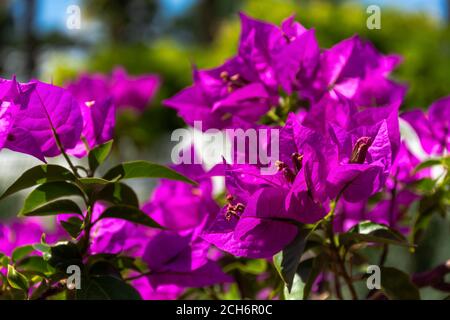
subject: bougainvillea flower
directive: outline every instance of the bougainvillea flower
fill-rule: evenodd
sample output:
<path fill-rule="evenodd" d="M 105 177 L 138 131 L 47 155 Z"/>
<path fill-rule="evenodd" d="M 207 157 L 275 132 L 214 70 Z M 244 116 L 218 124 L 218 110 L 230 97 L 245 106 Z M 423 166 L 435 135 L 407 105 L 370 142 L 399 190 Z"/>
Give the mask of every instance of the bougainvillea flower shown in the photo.
<path fill-rule="evenodd" d="M 67 89 L 75 96 L 79 103 L 83 120 L 83 130 L 80 139 L 75 147 L 67 152 L 78 157 L 82 157 L 87 154 L 86 143 L 90 150 L 98 145 L 106 142 L 112 139 L 114 134 L 116 106 L 109 90 L 108 80 L 105 76 L 98 74 L 90 75 L 84 74 L 78 80 L 67 85 Z"/>
<path fill-rule="evenodd" d="M 229 282 L 233 279 L 223 272 L 217 262 L 208 257 L 210 244 L 198 237 L 198 234 L 202 227 L 199 229 L 194 229 L 187 232 L 178 233 L 170 231 L 161 231 L 148 241 L 142 258 L 148 265 L 151 272 L 147 279 L 152 287 L 156 289 L 161 286 L 171 285 L 175 285 L 183 287 L 202 287 L 219 283 Z M 160 250 L 163 245 L 166 250 Z"/>
<path fill-rule="evenodd" d="M 382 224 L 384 224 L 396 229 L 401 232 L 405 233 L 409 230 L 399 224 L 399 223 L 406 213 L 406 211 L 414 201 L 420 198 L 419 196 L 412 192 L 406 189 L 405 189 L 393 195 L 393 198 L 391 194 L 391 198 L 383 200 L 377 203 L 374 208 L 370 211 L 368 215 L 370 220 Z"/>
<path fill-rule="evenodd" d="M 46 157 L 58 156 L 61 152 L 57 144 L 54 134 L 56 132 L 61 143 L 62 148 L 66 150 L 74 147 L 79 139 L 82 128 L 82 118 L 79 106 L 75 98 L 65 89 L 38 81 L 33 81 L 27 84 L 17 84 L 15 81 L 3 80 L 1 85 L 8 85 L 17 86 L 21 102 L 21 107 L 14 113 L 8 134 L 5 147 L 15 151 L 30 154 L 42 160 Z"/>
<path fill-rule="evenodd" d="M 46 234 L 46 243 L 52 243 L 65 238 L 59 229 L 46 228 L 39 218 L 28 218 L 25 220 L 14 219 L 12 222 L 5 224 L 0 223 L 0 253 L 10 255 L 14 249 L 20 246 L 35 244 L 36 243 L 40 243 L 43 232 Z"/>
<path fill-rule="evenodd" d="M 238 51 L 238 54 L 247 66 L 256 72 L 259 79 L 270 87 L 276 87 L 277 81 L 272 61 L 273 53 L 276 50 L 287 43 L 288 41 L 280 28 L 272 24 L 262 21 L 254 19 L 240 12 L 241 26 L 241 32 Z"/>
<path fill-rule="evenodd" d="M 299 93 L 300 97 L 309 98 L 312 96 L 311 91 L 311 86 L 319 60 L 320 54 L 320 49 L 316 39 L 314 30 L 309 30 L 289 41 L 291 42 L 286 46 L 283 49 L 276 53 L 274 65 L 279 83 L 289 95 L 295 91 Z"/>
<path fill-rule="evenodd" d="M 125 220 L 109 218 L 99 220 L 93 227 L 91 230 L 91 243 L 90 250 L 93 254 L 100 253 L 109 253 L 114 254 L 123 253 L 132 256 L 138 256 L 142 255 L 145 245 L 145 239 L 153 235 L 156 230 L 131 223 Z M 92 216 L 93 221 L 97 220 L 108 206 L 106 203 L 100 202 L 96 202 L 93 209 Z"/>
<path fill-rule="evenodd" d="M 15 221 L 12 223 L 7 225 L 5 224 L 0 224 L 0 252 L 9 256 L 15 248 L 19 246 L 27 245 L 39 242 L 43 232 L 43 228 L 38 224 L 34 222 L 30 221 L 25 222 L 21 221 Z"/>
<path fill-rule="evenodd" d="M 195 228 L 205 221 L 209 216 L 214 216 L 221 210 L 212 198 L 212 183 L 211 178 L 206 176 L 206 173 L 200 164 L 181 164 L 173 167 L 176 171 L 181 173 L 198 183 L 198 187 L 182 182 L 161 179 L 159 186 L 155 189 L 149 202 L 143 206 L 143 211 L 148 213 L 151 217 L 161 225 L 172 230 L 182 230 Z"/>
<path fill-rule="evenodd" d="M 400 223 L 410 205 L 420 197 L 408 190 L 403 190 L 399 192 L 391 194 L 390 198 L 382 200 L 370 209 L 367 201 L 365 200 L 357 202 L 350 202 L 343 200 L 339 200 L 334 219 L 334 228 L 336 232 L 345 232 L 347 231 L 362 221 L 369 221 L 380 224 L 383 224 L 395 229 L 400 232 L 405 233 L 409 230 L 400 225 Z"/>
<path fill-rule="evenodd" d="M 26 108 L 28 103 L 30 94 L 35 89 L 35 84 L 18 84 L 14 76 L 12 80 L 0 79 L 0 103 L 1 101 L 0 110 L 0 149 L 6 146 L 9 140 L 13 140 L 14 136 L 10 134 L 14 124 L 15 115 L 22 109 Z M 29 153 L 43 160 L 43 156 L 39 148 L 37 146 Z M 27 141 L 33 139 L 31 135 L 24 132 L 21 136 Z"/>
<path fill-rule="evenodd" d="M 113 97 L 113 104 L 120 108 L 125 108 L 130 107 L 142 111 L 150 102 L 155 95 L 160 85 L 161 80 L 157 75 L 151 74 L 146 74 L 138 76 L 132 76 L 128 75 L 125 69 L 121 67 L 117 67 L 113 71 L 111 76 L 97 73 L 93 74 L 83 74 L 75 81 L 67 84 L 67 88 L 79 99 L 84 102 L 97 101 L 105 101 Z"/>
<path fill-rule="evenodd" d="M 294 223 L 312 223 L 317 221 L 325 215 L 327 211 L 326 179 L 328 171 L 336 156 L 334 147 L 325 141 L 321 135 L 300 125 L 296 116 L 291 113 L 285 126 L 280 133 L 280 159 L 277 163 L 279 172 L 274 175 L 261 175 L 260 167 L 253 165 L 229 165 L 225 171 L 226 185 L 229 195 L 227 199 L 228 203 L 217 216 L 215 222 L 201 235 L 204 239 L 212 243 L 221 249 L 234 255 L 255 258 L 264 258 L 272 256 L 293 240 L 298 230 Z"/>
<path fill-rule="evenodd" d="M 403 100 L 407 90 L 407 86 L 396 82 L 385 77 L 385 75 L 375 73 L 368 76 L 359 82 L 358 89 L 352 99 L 357 105 L 364 107 L 375 107 L 389 105 Z"/>
<path fill-rule="evenodd" d="M 13 123 L 14 115 L 17 111 L 17 107 L 13 104 L 11 102 L 5 101 L 2 100 L 0 107 L 0 149 L 2 149 L 6 143 L 7 141 L 8 136 Z"/>
<path fill-rule="evenodd" d="M 258 73 L 260 79 L 270 89 L 276 91 L 279 85 L 290 95 L 294 90 L 306 93 L 303 95 L 308 96 L 306 91 L 312 80 L 320 58 L 320 50 L 313 30 L 307 30 L 300 24 L 294 20 L 294 16 L 289 17 L 282 22 L 281 27 L 262 21 L 257 20 L 240 13 L 242 30 L 240 38 L 238 54 L 245 62 L 249 66 Z"/>
<path fill-rule="evenodd" d="M 228 204 L 217 217 L 212 226 L 206 230 L 202 237 L 219 248 L 236 256 L 255 258 L 270 257 L 279 251 L 293 240 L 297 233 L 297 227 L 289 221 L 295 221 L 295 215 L 285 209 L 285 200 L 286 196 L 278 189 L 267 187 L 257 191 L 250 197 L 246 199 L 242 198 L 243 204 L 238 197 Z"/>
<path fill-rule="evenodd" d="M 342 198 L 338 203 L 335 211 L 335 215 L 333 221 L 333 227 L 336 232 L 345 232 L 347 231 L 360 222 L 367 220 L 367 201 L 351 202 L 346 201 Z"/>
<path fill-rule="evenodd" d="M 228 128 L 232 128 L 236 126 L 236 119 L 250 123 L 258 121 L 269 109 L 271 104 L 269 92 L 259 80 L 257 74 L 246 66 L 241 58 L 237 57 L 229 60 L 223 65 L 217 68 L 208 70 L 194 70 L 194 85 L 183 90 L 173 97 L 165 100 L 164 104 L 169 107 L 176 109 L 187 124 L 193 126 L 194 121 L 202 121 L 202 127 L 205 131 L 210 128 L 215 128 L 219 129 Z"/>
<path fill-rule="evenodd" d="M 420 161 L 408 148 L 405 142 L 401 142 L 400 149 L 394 163 L 393 163 L 390 174 L 390 178 L 387 182 L 387 186 L 391 189 L 395 188 L 395 184 L 398 183 L 408 184 L 426 177 L 430 177 L 430 169 L 426 168 L 416 172 L 414 170 L 420 163 Z"/>
<path fill-rule="evenodd" d="M 12 80 L 0 79 L 0 101 L 7 102 L 19 107 L 19 109 L 25 109 L 29 101 L 31 95 L 34 91 L 36 84 L 32 82 L 33 83 L 22 84 L 18 83 L 15 76 L 13 76 Z"/>
<path fill-rule="evenodd" d="M 369 208 L 368 200 L 364 200 L 357 202 L 349 202 L 342 199 L 339 200 L 334 221 L 334 227 L 337 232 L 344 232 L 348 230 L 358 223 L 367 220 L 377 223 L 384 224 L 396 229 L 404 233 L 408 231 L 399 224 L 409 206 L 420 197 L 404 187 L 408 184 L 430 175 L 429 169 L 425 169 L 418 172 L 413 171 L 420 162 L 408 149 L 404 141 L 400 146 L 400 150 L 391 168 L 389 177 L 383 189 L 387 196 Z"/>
<path fill-rule="evenodd" d="M 116 105 L 120 107 L 131 107 L 142 111 L 149 103 L 156 93 L 160 85 L 160 79 L 158 76 L 150 74 L 138 76 L 132 76 L 128 75 L 125 69 L 118 67 L 113 72 L 111 82 L 111 92 L 114 98 Z"/>
<path fill-rule="evenodd" d="M 331 130 L 332 139 L 337 145 L 339 152 L 339 162 L 330 172 L 328 178 L 330 198 L 334 198 L 342 194 L 347 201 L 356 202 L 366 199 L 371 195 L 380 190 L 385 183 L 390 171 L 393 160 L 392 155 L 392 149 L 389 137 L 387 121 L 383 120 L 379 125 L 368 127 L 364 126 L 356 128 L 349 132 L 334 125 Z"/>
<path fill-rule="evenodd" d="M 294 16 L 292 16 L 282 22 L 281 27 L 262 21 L 252 18 L 242 13 L 240 14 L 241 24 L 241 31 L 238 54 L 245 62 L 245 64 L 255 70 L 263 83 L 268 87 L 276 91 L 279 84 L 290 93 L 294 85 L 298 84 L 297 75 L 301 69 L 302 79 L 306 79 L 311 76 L 319 60 L 319 48 L 314 36 L 314 31 L 308 31 L 298 23 L 294 21 Z"/>
<path fill-rule="evenodd" d="M 119 219 L 101 219 L 94 227 L 91 234 L 91 253 L 118 253 L 141 258 L 148 264 L 152 274 L 145 277 L 153 292 L 158 292 L 169 286 L 176 286 L 180 288 L 191 287 L 201 287 L 218 283 L 231 281 L 230 277 L 223 272 L 217 262 L 209 256 L 210 244 L 201 239 L 198 235 L 202 230 L 207 220 L 195 228 L 178 232 L 167 230 L 159 230 L 141 226 Z M 99 215 L 105 207 L 99 206 L 95 209 L 95 215 Z"/>
<path fill-rule="evenodd" d="M 385 121 L 388 138 L 391 146 L 392 155 L 392 159 L 394 159 L 400 147 L 400 133 L 398 117 L 398 110 L 401 104 L 402 100 L 398 100 L 384 106 L 363 108 L 359 107 L 352 101 L 346 98 L 341 94 L 337 92 L 336 95 L 337 99 L 331 99 L 329 92 L 317 103 L 312 105 L 310 110 L 305 117 L 302 124 L 319 132 L 325 136 L 329 136 L 334 130 L 330 130 L 330 127 L 350 132 L 355 131 L 361 131 L 363 132 L 368 130 L 375 134 L 382 122 Z"/>
<path fill-rule="evenodd" d="M 387 77 L 392 70 L 400 63 L 401 57 L 394 55 L 382 55 L 368 42 L 364 42 L 357 36 L 344 40 L 324 52 L 322 55 L 319 68 L 314 83 L 314 87 L 317 92 L 318 101 L 324 93 L 329 92 L 332 98 L 336 98 L 335 92 L 338 92 L 348 98 L 353 99 L 358 104 L 364 105 L 391 101 L 390 96 L 392 93 L 396 98 L 404 92 L 404 88 L 390 81 Z"/>
<path fill-rule="evenodd" d="M 431 155 L 439 155 L 444 153 L 444 150 L 450 150 L 450 97 L 444 97 L 433 103 L 430 107 L 427 115 L 421 110 L 416 110 L 405 112 L 400 116 L 409 123 L 419 136 L 420 142 L 425 152 Z"/>
<path fill-rule="evenodd" d="M 142 299 L 147 300 L 174 300 L 178 298 L 185 290 L 185 288 L 177 285 L 159 285 L 156 289 L 151 286 L 149 282 L 145 277 L 142 277 L 137 279 L 132 282 L 133 287 L 140 293 Z"/>
<path fill-rule="evenodd" d="M 242 28 L 237 56 L 229 60 L 223 65 L 217 68 L 209 70 L 194 70 L 194 85 L 185 89 L 172 98 L 165 100 L 166 105 L 177 110 L 180 116 L 190 125 L 195 121 L 203 121 L 203 129 L 215 128 L 220 129 L 238 127 L 238 122 L 255 123 L 273 106 L 278 104 L 279 100 L 278 90 L 280 85 L 289 91 L 310 79 L 319 60 L 319 49 L 313 31 L 308 31 L 290 17 L 283 22 L 281 27 L 251 18 L 241 13 L 241 24 Z"/>

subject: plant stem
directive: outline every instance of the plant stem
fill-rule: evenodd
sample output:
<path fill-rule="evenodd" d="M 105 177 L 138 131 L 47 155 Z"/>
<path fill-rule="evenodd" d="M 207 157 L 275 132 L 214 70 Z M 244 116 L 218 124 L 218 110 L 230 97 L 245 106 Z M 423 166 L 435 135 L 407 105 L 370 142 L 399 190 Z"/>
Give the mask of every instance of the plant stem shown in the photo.
<path fill-rule="evenodd" d="M 383 247 L 382 252 L 380 258 L 379 265 L 380 267 L 384 266 L 385 263 L 387 258 L 389 248 L 387 244 L 384 244 Z"/>
<path fill-rule="evenodd" d="M 343 300 L 342 292 L 341 291 L 340 282 L 338 274 L 339 273 L 335 270 L 333 270 L 334 276 L 334 282 L 336 295 L 339 300 Z"/>
<path fill-rule="evenodd" d="M 340 255 L 339 244 L 336 244 L 335 239 L 335 235 L 333 229 L 333 225 L 334 217 L 338 201 L 342 192 L 336 198 L 336 199 L 331 205 L 330 211 L 326 218 L 327 222 L 326 227 L 326 231 L 327 231 L 330 243 L 330 247 L 332 252 L 335 257 L 339 267 L 341 269 L 341 273 L 350 291 L 353 300 L 358 300 L 357 294 L 352 282 L 351 278 L 347 272 L 345 265 L 345 261 L 343 261 Z M 339 277 L 339 272 L 336 271 L 335 274 L 337 281 Z"/>
<path fill-rule="evenodd" d="M 129 277 L 124 279 L 124 281 L 131 281 L 136 280 L 148 275 L 150 275 L 153 273 L 150 271 L 146 271 L 148 272 L 142 273 L 140 274 L 135 276 Z"/>
<path fill-rule="evenodd" d="M 353 300 L 358 300 L 357 294 L 355 289 L 353 285 L 351 277 L 348 274 L 345 265 L 344 261 L 342 261 L 341 257 L 340 257 L 338 249 L 336 247 L 336 254 L 339 266 L 340 266 L 342 273 L 342 275 L 347 285 L 350 290 L 351 295 Z"/>
<path fill-rule="evenodd" d="M 92 215 L 93 205 L 91 204 L 87 206 L 87 211 L 84 222 L 85 225 L 84 230 L 85 234 L 81 241 L 83 241 L 82 246 L 82 252 L 86 253 L 88 251 L 90 243 L 90 234 L 92 225 L 91 221 L 92 219 Z"/>
<path fill-rule="evenodd" d="M 80 177 L 78 174 L 76 167 L 73 164 L 65 151 L 63 147 L 60 139 L 55 129 L 53 127 L 51 128 L 58 148 L 68 164 L 75 176 L 78 178 Z"/>

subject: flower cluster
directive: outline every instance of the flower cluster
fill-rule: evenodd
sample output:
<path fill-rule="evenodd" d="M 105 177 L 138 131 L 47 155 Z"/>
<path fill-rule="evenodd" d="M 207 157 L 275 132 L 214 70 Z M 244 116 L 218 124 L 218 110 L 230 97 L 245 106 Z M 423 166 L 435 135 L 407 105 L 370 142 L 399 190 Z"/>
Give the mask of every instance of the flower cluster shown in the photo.
<path fill-rule="evenodd" d="M 2 99 L 1 127 L 2 147 L 32 155 L 44 161 L 46 157 L 53 157 L 63 153 L 83 158 L 91 150 L 113 138 L 117 106 L 129 106 L 142 109 L 154 94 L 158 83 L 157 77 L 151 75 L 137 78 L 128 78 L 122 69 L 117 69 L 111 79 L 99 74 L 83 75 L 76 81 L 68 84 L 66 89 L 36 81 L 21 85 L 15 80 L 1 80 Z M 99 221 L 90 231 L 84 230 L 75 237 L 81 240 L 89 231 L 90 243 L 89 254 L 126 254 L 142 258 L 151 271 L 146 278 L 137 278 L 134 282 L 144 298 L 153 298 L 162 296 L 175 298 L 187 287 L 203 286 L 232 280 L 220 268 L 216 261 L 219 255 L 210 252 L 210 245 L 198 236 L 211 218 L 220 209 L 212 199 L 211 178 L 201 178 L 204 172 L 201 166 L 187 168 L 182 166 L 175 169 L 191 178 L 199 177 L 199 185 L 195 187 L 176 181 L 161 181 L 161 186 L 156 189 L 152 200 L 142 207 L 157 223 L 170 230 L 155 230 L 119 219 L 107 219 Z M 41 220 L 14 221 L 8 225 L 1 225 L 0 242 L 1 254 L 12 255 L 15 248 L 38 243 L 43 233 L 47 234 L 46 241 L 52 243 L 66 239 L 62 225 L 72 223 L 77 216 L 73 214 L 60 214 L 53 228 L 45 228 Z M 96 201 L 91 218 L 96 221 L 110 204 Z M 186 205 L 191 213 L 185 216 Z M 160 251 L 162 245 L 166 250 Z"/>
<path fill-rule="evenodd" d="M 355 253 L 355 243 L 411 245 L 404 236 L 423 227 L 423 223 L 412 226 L 402 223 L 413 203 L 427 197 L 439 205 L 446 202 L 414 187 L 426 184 L 437 195 L 448 193 L 448 152 L 450 148 L 450 97 L 439 99 L 426 112 L 415 110 L 399 114 L 407 87 L 389 78 L 401 57 L 381 54 L 369 43 L 356 36 L 342 41 L 329 49 L 320 49 L 314 30 L 305 28 L 291 17 L 278 26 L 241 15 L 241 33 L 237 54 L 219 67 L 207 70 L 193 69 L 193 85 L 164 101 L 165 105 L 175 109 L 189 126 L 200 120 L 204 129 L 267 129 L 268 134 L 279 138 L 279 150 L 272 174 L 263 174 L 261 169 L 268 166 L 260 161 L 246 164 L 223 161 L 208 172 L 198 161 L 166 167 L 142 161 L 124 163 L 110 169 L 101 177 L 93 177 L 110 152 L 118 108 L 129 107 L 142 111 L 155 94 L 160 82 L 155 75 L 129 77 L 123 69 L 117 69 L 110 75 L 86 74 L 62 88 L 35 80 L 23 84 L 13 80 L 0 80 L 0 147 L 28 154 L 42 160 L 63 154 L 72 170 L 53 165 L 42 165 L 29 170 L 10 187 L 0 199 L 28 187 L 37 186 L 25 201 L 21 214 L 25 216 L 58 215 L 53 229 L 44 228 L 40 219 L 0 226 L 0 267 L 8 265 L 7 279 L 13 288 L 25 291 L 27 297 L 40 292 L 34 278 L 18 281 L 10 275 L 10 270 L 23 268 L 23 251 L 35 255 L 38 250 L 57 274 L 66 265 L 61 256 L 83 267 L 86 273 L 83 281 L 95 281 L 98 287 L 105 278 L 123 281 L 122 292 L 135 293 L 146 299 L 176 299 L 191 288 L 229 285 L 238 279 L 222 268 L 231 258 L 236 266 L 249 259 L 272 259 L 288 290 L 276 297 L 289 296 L 295 273 L 305 260 L 314 259 L 314 264 L 329 259 L 304 288 L 304 299 L 312 286 L 319 294 L 322 282 L 330 281 L 329 272 L 335 274 L 336 297 L 340 298 L 340 276 L 345 280 L 354 299 L 356 294 L 346 269 L 346 256 Z M 134 190 L 121 181 L 129 178 L 161 178 L 146 204 L 140 205 Z M 68 156 L 88 157 L 89 166 L 83 177 Z M 45 284 L 54 291 L 62 290 L 60 278 L 41 272 Z M 217 175 L 225 181 L 225 191 L 215 194 L 212 181 Z M 86 208 L 82 210 L 73 202 L 63 197 L 79 196 Z M 301 255 L 310 242 L 315 249 L 306 259 Z M 98 298 L 97 293 L 85 289 L 79 297 Z M 270 277 L 270 271 L 264 270 L 257 277 L 261 282 Z M 260 148 L 269 150 L 273 142 L 258 142 Z M 195 145 L 185 150 L 195 158 Z M 254 296 L 263 296 L 266 288 Z"/>
<path fill-rule="evenodd" d="M 78 157 L 84 157 L 90 149 L 113 138 L 116 113 L 116 106 L 125 107 L 130 106 L 142 111 L 154 95 L 159 85 L 158 77 L 151 75 L 139 77 L 129 77 L 123 69 L 117 68 L 111 78 L 99 74 L 91 75 L 82 75 L 77 81 L 67 84 L 67 89 L 44 83 L 36 80 L 22 84 L 17 82 L 15 78 L 11 80 L 0 79 L 0 98 L 2 102 L 0 114 L 0 148 L 6 148 L 34 156 L 41 160 L 45 161 L 45 157 L 53 157 L 61 154 L 61 149 L 68 153 Z M 54 139 L 55 133 L 59 139 Z"/>
<path fill-rule="evenodd" d="M 346 231 L 365 219 L 397 228 L 404 208 L 417 198 L 411 191 L 399 189 L 414 178 L 412 171 L 419 162 L 400 139 L 399 118 L 398 114 L 406 88 L 390 79 L 389 75 L 401 60 L 398 56 L 381 54 L 370 44 L 355 36 L 345 40 L 328 49 L 320 49 L 313 30 L 307 30 L 291 17 L 284 21 L 280 27 L 250 18 L 241 14 L 242 31 L 237 55 L 218 68 L 210 70 L 194 70 L 194 85 L 165 101 L 166 105 L 176 109 L 186 122 L 201 121 L 209 128 L 256 127 L 264 114 L 271 109 L 288 115 L 280 134 L 280 154 L 277 163 L 278 173 L 271 176 L 260 175 L 258 165 L 226 165 L 224 172 L 228 194 L 227 203 L 210 228 L 203 233 L 203 238 L 233 255 L 248 257 L 270 257 L 281 250 L 295 238 L 298 230 L 292 222 L 315 223 L 325 217 L 336 202 L 334 228 L 338 231 Z M 417 130 L 426 151 L 438 155 L 448 148 L 448 124 L 450 105 L 448 97 L 435 103 L 430 109 L 429 121 L 421 111 L 406 112 L 402 117 Z M 369 198 L 382 191 L 388 191 L 390 198 L 378 202 L 374 208 L 368 205 Z"/>

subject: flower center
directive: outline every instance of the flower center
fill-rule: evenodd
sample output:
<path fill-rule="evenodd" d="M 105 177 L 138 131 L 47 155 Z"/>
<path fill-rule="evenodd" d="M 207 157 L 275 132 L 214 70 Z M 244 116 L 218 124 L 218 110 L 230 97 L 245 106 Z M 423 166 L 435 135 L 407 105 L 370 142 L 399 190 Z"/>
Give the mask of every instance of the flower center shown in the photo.
<path fill-rule="evenodd" d="M 230 76 L 228 72 L 223 70 L 220 74 L 220 76 L 223 81 L 227 86 L 227 91 L 230 93 L 234 91 L 236 89 L 238 89 L 242 87 L 248 83 L 245 79 L 243 79 L 239 73 L 234 74 Z"/>
<path fill-rule="evenodd" d="M 370 146 L 373 140 L 369 137 L 362 137 L 358 139 L 353 148 L 351 157 L 349 162 L 355 164 L 362 164 L 365 162 L 367 153 Z"/>
<path fill-rule="evenodd" d="M 241 203 L 233 204 L 233 203 L 235 199 L 232 195 L 228 194 L 226 199 L 228 203 L 226 207 L 226 211 L 225 216 L 226 220 L 229 221 L 231 220 L 233 216 L 239 219 L 241 214 L 242 214 L 245 209 L 245 206 Z"/>
<path fill-rule="evenodd" d="M 93 101 L 87 101 L 86 100 L 85 105 L 90 108 L 93 106 L 94 106 L 95 102 L 95 100 L 91 100 Z"/>
<path fill-rule="evenodd" d="M 276 161 L 275 165 L 277 166 L 278 171 L 282 173 L 287 182 L 292 183 L 294 182 L 295 178 L 303 166 L 303 155 L 300 154 L 296 152 L 294 152 L 291 156 L 291 158 L 293 166 L 293 170 L 285 163 L 282 161 Z"/>

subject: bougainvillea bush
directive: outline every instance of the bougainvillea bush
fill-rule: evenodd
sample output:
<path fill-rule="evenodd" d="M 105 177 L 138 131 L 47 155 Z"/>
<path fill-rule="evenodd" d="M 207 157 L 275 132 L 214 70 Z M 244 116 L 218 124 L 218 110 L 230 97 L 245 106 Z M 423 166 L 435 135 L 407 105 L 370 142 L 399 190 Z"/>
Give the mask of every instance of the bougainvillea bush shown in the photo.
<path fill-rule="evenodd" d="M 401 245 L 413 254 L 433 214 L 448 215 L 450 186 L 449 130 L 450 96 L 437 99 L 427 110 L 399 111 L 408 87 L 391 79 L 390 74 L 402 60 L 399 56 L 382 54 L 371 44 L 356 36 L 344 40 L 329 48 L 319 48 L 313 29 L 306 29 L 291 16 L 277 26 L 241 14 L 241 34 L 236 55 L 214 69 L 200 70 L 194 67 L 192 85 L 162 103 L 175 110 L 189 127 L 201 122 L 202 130 L 251 130 L 275 139 L 258 139 L 258 149 L 271 150 L 276 142 L 279 148 L 274 161 L 233 161 L 223 156 L 212 166 L 203 166 L 197 145 L 189 145 L 181 151 L 195 161 L 162 165 L 139 160 L 107 166 L 105 161 L 115 146 L 113 140 L 116 117 L 125 107 L 140 113 L 164 81 L 156 75 L 131 76 L 119 67 L 110 74 L 85 74 L 61 87 L 35 80 L 21 84 L 14 78 L 0 81 L 0 147 L 37 157 L 43 164 L 28 169 L 0 196 L 0 200 L 31 187 L 17 218 L 0 224 L 0 297 L 7 299 L 420 299 L 420 288 L 430 287 L 443 292 L 450 292 L 446 276 L 450 271 L 450 263 L 446 261 L 432 270 L 409 274 L 385 263 L 390 247 Z M 160 179 L 146 203 L 140 203 L 127 179 Z M 255 156 L 255 150 L 247 147 L 236 152 L 247 160 Z M 61 156 L 67 165 L 47 164 L 46 159 Z M 265 172 L 271 166 L 274 172 Z"/>

